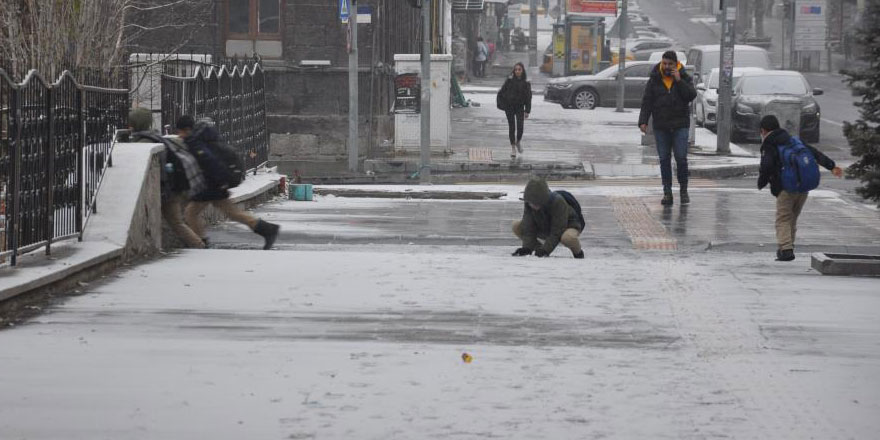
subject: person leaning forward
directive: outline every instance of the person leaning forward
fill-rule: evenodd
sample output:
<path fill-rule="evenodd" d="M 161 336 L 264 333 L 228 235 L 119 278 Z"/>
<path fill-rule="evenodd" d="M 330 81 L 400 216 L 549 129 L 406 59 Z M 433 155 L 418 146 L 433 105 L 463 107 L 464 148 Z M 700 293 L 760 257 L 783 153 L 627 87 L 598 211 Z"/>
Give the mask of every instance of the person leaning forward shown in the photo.
<path fill-rule="evenodd" d="M 546 182 L 542 179 L 534 178 L 527 183 L 523 196 L 524 206 L 522 219 L 513 223 L 513 233 L 522 240 L 522 246 L 513 253 L 514 256 L 524 256 L 534 254 L 538 257 L 545 257 L 550 255 L 560 243 L 571 250 L 574 258 L 585 258 L 579 239 L 582 228 L 578 217 L 574 210 L 561 195 L 551 192 Z"/>
<path fill-rule="evenodd" d="M 216 149 L 221 142 L 219 133 L 209 121 L 200 121 L 196 123 L 190 115 L 183 115 L 176 121 L 176 128 L 179 136 L 183 139 L 189 151 L 196 159 L 205 175 L 206 186 L 204 190 L 193 196 L 192 200 L 187 206 L 184 214 L 186 222 L 193 231 L 207 243 L 205 235 L 205 227 L 202 217 L 202 212 L 210 205 L 224 214 L 231 220 L 246 225 L 255 233 L 264 238 L 264 250 L 271 249 L 279 233 L 279 225 L 267 222 L 253 216 L 240 208 L 231 200 L 228 186 L 222 179 L 224 165 L 216 159 Z"/>
<path fill-rule="evenodd" d="M 760 170 L 757 185 L 759 191 L 769 184 L 771 193 L 776 199 L 776 212 L 775 227 L 777 239 L 777 261 L 791 261 L 795 259 L 794 248 L 797 226 L 797 221 L 808 197 L 808 192 L 789 192 L 784 189 L 781 175 L 783 166 L 783 162 L 780 156 L 779 147 L 789 145 L 792 139 L 791 135 L 785 130 L 781 128 L 777 117 L 772 115 L 765 115 L 760 122 L 760 132 L 762 137 Z M 834 161 L 812 146 L 804 144 L 814 156 L 817 164 L 831 171 L 834 176 L 839 178 L 843 176 L 843 171 Z"/>
<path fill-rule="evenodd" d="M 183 216 L 183 210 L 190 196 L 204 187 L 205 183 L 198 165 L 179 139 L 163 138 L 151 130 L 153 115 L 149 109 L 139 107 L 131 110 L 129 114 L 129 128 L 132 132 L 131 137 L 132 142 L 141 143 L 162 143 L 166 147 L 160 155 L 161 171 L 160 178 L 161 210 L 163 217 L 175 234 L 184 242 L 187 247 L 200 249 L 205 247 L 203 240 L 185 223 Z"/>

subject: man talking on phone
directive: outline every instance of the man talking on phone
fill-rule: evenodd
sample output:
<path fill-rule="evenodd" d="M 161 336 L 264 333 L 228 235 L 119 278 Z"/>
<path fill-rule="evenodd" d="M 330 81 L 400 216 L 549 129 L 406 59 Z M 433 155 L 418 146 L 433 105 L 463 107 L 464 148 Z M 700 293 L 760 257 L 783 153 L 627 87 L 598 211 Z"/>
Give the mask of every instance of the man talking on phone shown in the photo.
<path fill-rule="evenodd" d="M 649 119 L 651 119 L 659 158 L 664 195 L 660 204 L 673 205 L 671 157 L 675 157 L 680 193 L 681 203 L 686 204 L 690 202 L 687 190 L 688 178 L 687 151 L 690 119 L 689 114 L 689 104 L 696 98 L 697 94 L 691 78 L 686 72 L 684 66 L 678 62 L 676 51 L 667 51 L 662 56 L 661 62 L 653 68 L 643 95 L 638 125 L 642 133 L 646 133 Z"/>

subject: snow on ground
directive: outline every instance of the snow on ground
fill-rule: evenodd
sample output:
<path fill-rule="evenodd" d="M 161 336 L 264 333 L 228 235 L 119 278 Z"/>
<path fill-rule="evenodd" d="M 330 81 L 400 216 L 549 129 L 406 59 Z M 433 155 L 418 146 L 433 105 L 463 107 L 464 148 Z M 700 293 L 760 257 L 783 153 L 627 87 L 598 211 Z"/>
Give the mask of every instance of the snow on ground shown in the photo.
<path fill-rule="evenodd" d="M 302 246 L 300 252 L 191 251 L 126 270 L 107 283 L 83 287 L 87 291 L 24 326 L 1 332 L 0 429 L 4 438 L 52 439 L 299 438 L 574 438 L 673 439 L 719 437 L 791 439 L 872 438 L 878 430 L 880 346 L 876 280 L 821 277 L 802 265 L 773 263 L 746 253 L 642 253 L 624 249 L 588 250 L 586 261 L 573 260 L 563 248 L 548 259 L 510 257 L 508 247 L 368 246 Z M 473 355 L 473 363 L 462 362 L 463 351 Z"/>

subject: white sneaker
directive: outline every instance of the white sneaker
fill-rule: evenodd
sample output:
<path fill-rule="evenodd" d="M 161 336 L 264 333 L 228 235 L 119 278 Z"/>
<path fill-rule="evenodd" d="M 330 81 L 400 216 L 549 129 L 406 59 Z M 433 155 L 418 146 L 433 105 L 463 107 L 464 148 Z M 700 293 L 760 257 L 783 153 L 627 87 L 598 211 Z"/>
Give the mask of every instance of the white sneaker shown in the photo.
<path fill-rule="evenodd" d="M 512 148 L 511 154 L 511 158 L 516 158 L 517 148 L 515 144 L 511 144 L 511 150 Z"/>
<path fill-rule="evenodd" d="M 521 144 L 522 143 L 518 141 L 515 146 L 517 151 L 520 153 L 523 153 L 523 149 Z"/>

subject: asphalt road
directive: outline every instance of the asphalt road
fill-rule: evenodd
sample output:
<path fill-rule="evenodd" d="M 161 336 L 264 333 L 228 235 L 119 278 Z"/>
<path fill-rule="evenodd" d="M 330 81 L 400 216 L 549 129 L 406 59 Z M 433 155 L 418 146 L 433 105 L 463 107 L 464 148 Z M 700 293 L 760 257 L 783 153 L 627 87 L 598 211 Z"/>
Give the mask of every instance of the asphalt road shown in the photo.
<path fill-rule="evenodd" d="M 820 142 L 814 145 L 844 166 L 853 162 L 848 143 L 843 134 L 842 129 L 844 121 L 854 121 L 858 116 L 858 110 L 854 104 L 855 99 L 847 85 L 843 81 L 844 77 L 840 74 L 818 73 L 804 73 L 808 80 L 814 88 L 823 88 L 824 94 L 816 97 L 821 109 L 822 116 L 820 128 L 821 132 Z M 674 0 L 675 7 L 670 7 L 670 0 L 640 0 L 639 4 L 643 13 L 647 14 L 657 25 L 663 29 L 685 49 L 697 44 L 719 44 L 719 37 L 712 28 L 706 24 L 693 19 L 704 14 L 699 9 L 691 6 L 691 2 L 684 0 Z M 779 51 L 780 44 L 774 43 L 770 50 L 772 60 L 778 64 L 781 59 Z M 769 36 L 778 33 L 770 20 L 767 27 Z M 759 149 L 759 144 L 741 144 L 744 148 L 754 151 Z"/>

